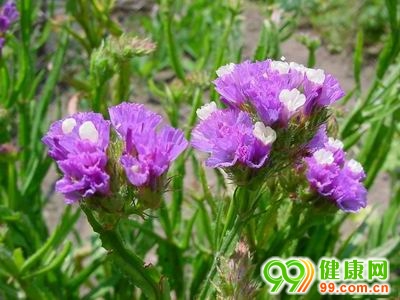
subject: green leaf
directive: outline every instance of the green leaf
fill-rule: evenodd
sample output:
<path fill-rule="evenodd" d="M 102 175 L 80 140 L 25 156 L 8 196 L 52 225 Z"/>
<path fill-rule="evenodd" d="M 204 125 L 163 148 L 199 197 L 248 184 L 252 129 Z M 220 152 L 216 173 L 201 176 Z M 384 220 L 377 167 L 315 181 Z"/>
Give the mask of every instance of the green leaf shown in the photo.
<path fill-rule="evenodd" d="M 27 259 L 21 269 L 21 274 L 24 275 L 36 264 L 38 264 L 44 258 L 48 251 L 57 247 L 64 239 L 68 234 L 80 215 L 80 211 L 78 210 L 72 214 L 71 209 L 72 207 L 68 206 L 63 215 L 61 219 L 62 221 L 57 227 L 52 234 L 47 240 L 44 245 L 40 248 L 31 256 Z"/>
<path fill-rule="evenodd" d="M 365 254 L 365 257 L 389 257 L 393 254 L 400 250 L 400 237 L 398 236 L 390 239 L 385 242 L 378 247 L 377 248 L 371 249 Z"/>
<path fill-rule="evenodd" d="M 19 269 L 15 262 L 13 257 L 11 253 L 6 249 L 4 247 L 0 246 L 0 263 L 1 267 L 13 277 L 18 277 L 19 275 Z"/>
<path fill-rule="evenodd" d="M 359 90 L 361 87 L 361 72 L 363 56 L 363 41 L 364 39 L 363 34 L 363 30 L 359 30 L 357 34 L 355 50 L 353 60 L 354 77 L 358 88 Z"/>
<path fill-rule="evenodd" d="M 69 241 L 68 241 L 65 246 L 63 250 L 61 251 L 59 255 L 52 259 L 52 260 L 49 264 L 38 270 L 23 277 L 26 279 L 44 274 L 60 266 L 64 261 L 66 257 L 70 252 L 72 245 L 73 244 Z"/>
<path fill-rule="evenodd" d="M 13 252 L 13 256 L 15 263 L 18 268 L 21 268 L 25 260 L 23 253 L 21 248 L 15 248 Z"/>
<path fill-rule="evenodd" d="M 84 283 L 99 267 L 105 263 L 108 258 L 105 254 L 99 258 L 93 261 L 86 267 L 78 273 L 73 276 L 70 281 L 68 281 L 66 285 L 70 290 L 74 290 L 78 289 L 80 285 Z"/>
<path fill-rule="evenodd" d="M 37 107 L 34 112 L 33 117 L 32 129 L 31 134 L 31 149 L 36 149 L 38 144 L 37 142 L 39 138 L 41 127 L 47 111 L 56 85 L 59 78 L 62 67 L 63 62 L 68 45 L 68 34 L 64 32 L 61 36 L 59 41 L 57 50 L 54 56 L 52 63 L 52 68 L 43 87 L 43 91 L 41 95 L 40 100 Z"/>

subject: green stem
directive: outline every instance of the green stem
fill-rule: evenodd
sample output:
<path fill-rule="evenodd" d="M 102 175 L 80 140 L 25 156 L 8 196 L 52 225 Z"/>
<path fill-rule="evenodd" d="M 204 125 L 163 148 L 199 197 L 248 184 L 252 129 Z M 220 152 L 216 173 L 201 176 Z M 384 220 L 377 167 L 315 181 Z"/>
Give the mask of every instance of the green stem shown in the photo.
<path fill-rule="evenodd" d="M 233 223 L 238 212 L 238 205 L 239 204 L 235 203 L 235 196 L 230 203 L 228 210 L 226 221 L 225 225 L 222 232 L 222 238 L 224 237 L 229 228 L 232 228 L 232 223 Z"/>
<path fill-rule="evenodd" d="M 217 70 L 222 64 L 224 58 L 224 54 L 225 50 L 227 47 L 229 35 L 232 30 L 233 25 L 236 17 L 236 13 L 232 12 L 231 13 L 228 22 L 227 26 L 226 26 L 222 36 L 220 45 L 217 49 L 216 59 L 214 65 L 213 71 Z M 212 88 L 210 99 L 215 100 L 217 96 L 216 95 L 216 90 Z"/>
<path fill-rule="evenodd" d="M 16 207 L 16 179 L 16 173 L 14 163 L 10 162 L 8 164 L 7 184 L 8 182 L 8 207 L 12 209 L 15 209 Z"/>
<path fill-rule="evenodd" d="M 93 111 L 98 112 L 103 112 L 104 108 L 105 97 L 104 96 L 108 87 L 108 85 L 106 81 L 95 88 L 93 90 L 93 94 L 92 107 Z"/>
<path fill-rule="evenodd" d="M 109 256 L 121 269 L 134 284 L 138 286 L 149 299 L 170 299 L 169 290 L 165 280 L 154 267 L 145 267 L 143 261 L 135 254 L 126 247 L 121 239 L 119 234 L 116 229 L 105 228 L 98 222 L 89 208 L 88 209 L 83 203 L 81 206 L 95 232 L 99 233 L 103 247 L 109 251 Z"/>
<path fill-rule="evenodd" d="M 18 133 L 19 145 L 23 150 L 26 150 L 21 152 L 22 158 L 21 163 L 23 164 L 20 169 L 22 174 L 20 175 L 24 176 L 27 169 L 26 166 L 31 155 L 30 151 L 26 151 L 29 145 L 30 131 L 31 126 L 30 122 L 29 107 L 26 102 L 19 102 L 18 105 L 18 110 L 19 118 L 18 127 L 19 135 Z"/>
<path fill-rule="evenodd" d="M 229 205 L 225 224 L 221 236 L 217 253 L 215 255 L 210 269 L 198 297 L 200 299 L 209 299 L 213 284 L 212 283 L 216 274 L 219 261 L 221 257 L 226 257 L 231 247 L 233 242 L 237 240 L 248 221 L 247 215 L 250 213 L 248 209 L 252 207 L 252 202 L 250 198 L 250 192 L 247 188 L 238 187 L 236 190 L 232 200 Z"/>
<path fill-rule="evenodd" d="M 210 269 L 208 273 L 205 281 L 199 294 L 198 299 L 210 299 L 211 288 L 213 285 L 212 283 L 215 275 L 216 275 L 218 265 L 220 258 L 225 256 L 230 248 L 232 243 L 235 239 L 235 237 L 239 236 L 243 227 L 243 224 L 237 215 L 232 226 L 228 232 L 228 234 L 223 237 L 219 251 L 215 255 Z"/>
<path fill-rule="evenodd" d="M 119 63 L 118 83 L 117 92 L 116 96 L 113 102 L 115 105 L 121 102 L 121 101 L 125 101 L 128 99 L 129 95 L 129 85 L 130 87 L 129 81 L 131 72 L 130 67 L 130 62 L 128 59 L 127 61 L 123 61 Z"/>
<path fill-rule="evenodd" d="M 172 18 L 170 10 L 170 5 L 168 0 L 161 0 L 161 15 L 163 26 L 164 32 L 164 36 L 166 39 L 168 47 L 168 54 L 169 54 L 172 66 L 178 78 L 185 82 L 185 74 L 182 66 L 177 47 L 176 42 L 173 36 L 171 24 L 172 24 Z"/>

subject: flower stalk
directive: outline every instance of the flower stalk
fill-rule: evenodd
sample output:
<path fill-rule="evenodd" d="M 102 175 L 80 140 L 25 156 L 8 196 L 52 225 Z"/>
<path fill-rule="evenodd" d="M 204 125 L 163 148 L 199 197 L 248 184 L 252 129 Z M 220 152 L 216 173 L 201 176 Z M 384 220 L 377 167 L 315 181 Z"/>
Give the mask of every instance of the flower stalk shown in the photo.
<path fill-rule="evenodd" d="M 168 283 L 162 276 L 154 266 L 145 266 L 144 260 L 142 260 L 130 250 L 126 246 L 123 242 L 117 230 L 118 226 L 111 228 L 102 226 L 96 219 L 92 210 L 83 203 L 81 203 L 81 209 L 85 212 L 86 216 L 94 231 L 98 233 L 102 242 L 103 247 L 108 250 L 108 254 L 115 264 L 117 264 L 125 274 L 128 277 L 138 286 L 149 299 L 170 299 Z"/>
<path fill-rule="evenodd" d="M 240 238 L 242 230 L 246 227 L 250 218 L 247 217 L 251 214 L 251 207 L 252 209 L 254 200 L 251 196 L 252 192 L 246 187 L 237 187 L 232 200 L 229 205 L 225 224 L 221 234 L 221 238 L 211 266 L 198 297 L 200 299 L 208 299 L 212 290 L 214 278 L 217 272 L 219 263 L 222 257 L 228 257 L 233 245 Z"/>

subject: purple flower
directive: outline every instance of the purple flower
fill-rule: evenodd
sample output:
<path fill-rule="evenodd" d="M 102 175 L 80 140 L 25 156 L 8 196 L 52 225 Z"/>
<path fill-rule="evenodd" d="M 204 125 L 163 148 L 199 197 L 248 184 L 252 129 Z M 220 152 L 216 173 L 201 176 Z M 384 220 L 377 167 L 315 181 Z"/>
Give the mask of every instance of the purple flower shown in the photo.
<path fill-rule="evenodd" d="M 128 103 L 124 102 L 116 106 L 109 108 L 109 113 L 111 121 L 115 129 L 121 138 L 125 138 L 128 134 L 128 130 L 130 130 L 132 135 L 139 133 L 145 132 L 154 131 L 159 124 L 163 121 L 161 116 L 151 111 L 146 109 L 143 104 L 132 103 Z"/>
<path fill-rule="evenodd" d="M 8 18 L 9 22 L 11 23 L 15 21 L 16 21 L 19 16 L 16 5 L 14 1 L 7 1 L 4 5 L 2 9 L 2 15 Z"/>
<path fill-rule="evenodd" d="M 307 147 L 312 153 L 320 148 L 323 148 L 325 143 L 328 142 L 327 130 L 327 126 L 324 124 L 320 126 L 317 132 L 313 138 L 311 139 L 307 145 Z"/>
<path fill-rule="evenodd" d="M 174 160 L 184 151 L 188 144 L 182 131 L 165 125 L 157 130 L 161 122 L 162 117 L 148 110 L 142 104 L 123 103 L 122 104 L 109 108 L 110 119 L 115 129 L 123 140 L 125 145 L 125 149 L 120 159 L 121 164 L 124 168 L 128 178 L 131 183 L 136 186 L 148 186 L 153 189 L 157 188 L 161 176 L 167 172 L 172 161 Z"/>
<path fill-rule="evenodd" d="M 255 82 L 254 76 L 255 76 L 257 71 L 254 66 L 250 61 L 246 61 L 242 63 L 237 65 L 231 63 L 225 66 L 220 67 L 217 71 L 218 78 L 214 82 L 217 91 L 221 96 L 222 101 L 229 106 L 238 108 L 249 99 L 247 93 L 252 87 Z"/>
<path fill-rule="evenodd" d="M 193 147 L 199 150 L 210 154 L 210 157 L 206 160 L 206 165 L 213 168 L 220 167 L 231 167 L 237 164 L 244 165 L 251 168 L 259 168 L 264 165 L 269 155 L 271 149 L 271 145 L 276 138 L 275 131 L 260 122 L 253 124 L 249 114 L 235 109 L 226 109 L 222 110 L 216 110 L 209 112 L 208 116 L 203 114 L 203 110 L 197 111 L 203 120 L 193 129 L 191 142 Z"/>
<path fill-rule="evenodd" d="M 345 160 L 345 153 L 343 149 L 344 146 L 342 142 L 339 140 L 329 137 L 327 142 L 325 142 L 324 147 L 329 151 L 333 153 L 334 160 L 335 164 L 342 166 L 344 164 Z"/>
<path fill-rule="evenodd" d="M 94 144 L 100 151 L 105 152 L 109 143 L 109 122 L 104 120 L 101 114 L 89 112 L 90 113 L 78 113 L 62 120 L 57 121 L 52 124 L 47 134 L 43 137 L 42 141 L 49 147 L 49 156 L 57 161 L 62 160 L 67 158 L 69 154 L 77 154 L 82 150 L 78 147 L 86 147 L 84 146 Z"/>
<path fill-rule="evenodd" d="M 345 163 L 345 154 L 343 150 L 343 145 L 340 141 L 329 138 L 322 148 L 315 150 L 311 157 L 304 158 L 307 166 L 306 177 L 311 187 L 321 195 L 325 197 L 336 205 L 340 209 L 347 212 L 356 212 L 360 209 L 366 207 L 366 197 L 367 191 L 362 183 L 366 176 L 360 163 L 352 159 Z"/>
<path fill-rule="evenodd" d="M 18 11 L 17 10 L 16 5 L 13 1 L 9 1 L 4 4 L 2 8 L 0 8 L 0 32 L 1 32 L 5 33 L 9 28 L 12 23 L 16 21 L 19 15 Z"/>
<path fill-rule="evenodd" d="M 317 191 L 320 194 L 324 196 L 330 196 L 333 194 L 335 181 L 340 171 L 340 167 L 335 163 L 333 153 L 323 148 L 314 152 L 310 158 L 306 158 L 307 170 L 306 177 L 309 182 L 311 187 Z"/>
<path fill-rule="evenodd" d="M 333 154 L 334 161 L 336 165 L 342 166 L 345 161 L 345 153 L 343 149 L 344 145 L 341 141 L 327 136 L 326 124 L 321 125 L 316 134 L 307 145 L 307 147 L 311 153 L 312 153 L 319 149 L 323 148 L 329 151 Z"/>
<path fill-rule="evenodd" d="M 19 15 L 15 4 L 14 1 L 7 1 L 0 9 L 0 35 L 6 33 L 7 29 L 8 30 L 12 23 L 14 23 L 17 19 Z M 2 37 L 0 37 L 0 53 L 5 43 L 5 39 Z"/>
<path fill-rule="evenodd" d="M 106 195 L 109 191 L 109 175 L 104 171 L 107 163 L 107 157 L 105 153 L 100 151 L 95 147 L 91 148 L 88 144 L 82 153 L 69 155 L 67 159 L 58 162 L 59 167 L 65 176 L 56 183 L 56 191 L 64 194 L 66 203 L 69 204 L 76 202 L 83 198 L 87 198 L 96 194 L 101 194 Z M 91 149 L 94 152 L 90 152 Z"/>
<path fill-rule="evenodd" d="M 319 70 L 307 69 L 312 71 L 307 73 L 312 75 L 307 75 L 304 84 L 304 92 L 307 97 L 305 108 L 305 114 L 310 115 L 314 107 L 322 107 L 331 105 L 344 96 L 344 92 L 340 86 L 339 82 L 330 74 L 325 74 L 323 70 Z"/>
<path fill-rule="evenodd" d="M 53 123 L 48 132 L 42 139 L 43 143 L 47 145 L 49 149 L 49 156 L 55 160 L 63 173 L 64 177 L 56 183 L 56 190 L 64 195 L 66 203 L 70 204 L 85 198 L 98 194 L 107 194 L 109 190 L 109 176 L 105 170 L 107 162 L 107 157 L 106 152 L 109 142 L 109 122 L 104 120 L 101 114 L 93 113 L 77 113 L 67 118 Z"/>
<path fill-rule="evenodd" d="M 358 176 L 365 176 L 364 172 L 361 166 L 358 162 L 353 161 L 357 165 L 356 169 L 360 168 L 360 170 L 353 170 L 352 167 L 344 167 L 339 174 L 336 179 L 335 184 L 335 188 L 332 197 L 339 208 L 347 212 L 358 212 L 361 208 L 365 208 L 367 203 L 366 197 L 367 195 L 367 191 L 360 180 L 362 177 Z M 349 162 L 351 164 L 352 161 Z"/>
<path fill-rule="evenodd" d="M 345 164 L 342 170 L 343 175 L 344 175 L 349 178 L 360 181 L 364 180 L 366 177 L 366 175 L 361 164 L 355 160 L 353 159 L 351 159 Z"/>
<path fill-rule="evenodd" d="M 5 16 L 0 14 L 0 32 L 4 32 L 3 33 L 7 31 L 9 27 L 10 23 L 9 19 Z"/>
<path fill-rule="evenodd" d="M 284 127 L 293 116 L 299 113 L 309 116 L 315 107 L 322 107 L 330 105 L 343 96 L 344 94 L 337 81 L 333 76 L 319 69 L 311 69 L 295 63 L 289 63 L 282 61 L 277 61 L 267 60 L 262 62 L 252 62 L 248 61 L 238 64 L 229 64 L 217 70 L 218 77 L 214 82 L 217 91 L 220 95 L 223 102 L 230 107 L 246 111 L 248 106 L 252 107 L 264 123 L 270 126 L 277 122 Z"/>

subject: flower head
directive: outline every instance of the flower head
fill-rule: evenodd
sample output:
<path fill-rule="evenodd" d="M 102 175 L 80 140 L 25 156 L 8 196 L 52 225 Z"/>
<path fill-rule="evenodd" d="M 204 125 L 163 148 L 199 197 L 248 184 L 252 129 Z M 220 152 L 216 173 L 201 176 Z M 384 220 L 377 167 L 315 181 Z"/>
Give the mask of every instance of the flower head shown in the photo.
<path fill-rule="evenodd" d="M 58 161 L 68 158 L 68 155 L 73 154 L 79 154 L 82 149 L 89 148 L 95 145 L 100 151 L 105 152 L 109 143 L 109 122 L 104 120 L 101 114 L 89 112 L 90 113 L 78 113 L 64 119 L 55 122 L 51 125 L 49 130 L 42 140 L 49 148 L 49 156 Z"/>
<path fill-rule="evenodd" d="M 322 139 L 319 137 L 315 140 L 320 140 L 324 139 L 325 141 L 322 147 L 314 151 L 311 157 L 305 158 L 307 168 L 306 177 L 312 189 L 316 191 L 321 195 L 328 198 L 331 202 L 335 203 L 337 207 L 347 212 L 356 212 L 361 208 L 366 207 L 366 196 L 367 192 L 362 182 L 365 178 L 365 173 L 360 163 L 352 159 L 346 162 L 342 142 L 332 138 L 327 138 L 322 127 L 319 135 L 323 137 Z M 316 146 L 322 143 L 314 143 Z"/>
<path fill-rule="evenodd" d="M 318 191 L 321 195 L 326 196 L 330 196 L 333 192 L 333 185 L 335 180 L 339 173 L 340 169 L 338 165 L 334 163 L 334 158 L 333 153 L 327 150 L 322 148 L 314 152 L 310 158 L 306 158 L 307 167 L 307 173 L 306 175 L 311 187 Z"/>
<path fill-rule="evenodd" d="M 259 168 L 263 166 L 267 159 L 271 148 L 271 144 L 276 140 L 276 134 L 274 130 L 260 122 L 253 124 L 249 114 L 235 109 L 216 110 L 207 118 L 201 121 L 192 132 L 192 138 L 191 142 L 194 148 L 210 154 L 205 164 L 210 167 L 231 167 L 237 164 L 244 165 L 251 168 Z"/>
<path fill-rule="evenodd" d="M 365 208 L 367 203 L 366 201 L 367 191 L 359 179 L 355 178 L 350 174 L 353 172 L 348 172 L 345 166 L 337 177 L 335 181 L 334 188 L 332 196 L 337 206 L 342 210 L 348 212 L 358 212 L 361 208 Z"/>
<path fill-rule="evenodd" d="M 109 190 L 109 176 L 105 170 L 107 163 L 107 157 L 106 152 L 109 142 L 109 122 L 104 120 L 101 114 L 93 113 L 78 113 L 62 120 L 54 122 L 47 133 L 41 141 L 49 147 L 49 156 L 55 160 L 63 173 L 64 177 L 56 183 L 56 190 L 64 195 L 66 203 L 70 204 L 97 194 L 107 194 Z"/>
<path fill-rule="evenodd" d="M 136 186 L 147 186 L 153 189 L 157 189 L 159 184 L 160 177 L 167 172 L 171 162 L 177 158 L 185 149 L 188 143 L 185 138 L 182 131 L 166 125 L 159 126 L 162 120 L 161 116 L 148 110 L 142 104 L 123 103 L 122 104 L 109 108 L 110 119 L 114 127 L 124 142 L 125 148 L 120 161 L 130 182 Z"/>
<path fill-rule="evenodd" d="M 248 61 L 238 64 L 229 64 L 220 68 L 217 72 L 218 77 L 214 82 L 217 91 L 220 95 L 223 102 L 229 106 L 244 110 L 246 104 L 254 108 L 255 112 L 264 123 L 270 126 L 277 122 L 283 126 L 286 126 L 288 122 L 295 113 L 300 112 L 306 116 L 310 115 L 314 108 L 328 106 L 343 96 L 344 94 L 337 81 L 332 75 L 326 73 L 320 69 L 311 69 L 295 63 L 289 63 L 282 61 L 277 61 L 268 60 L 260 62 L 252 62 Z"/>

